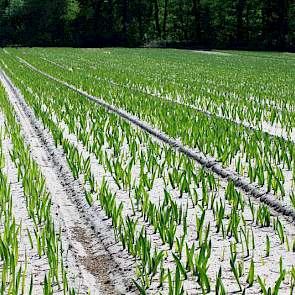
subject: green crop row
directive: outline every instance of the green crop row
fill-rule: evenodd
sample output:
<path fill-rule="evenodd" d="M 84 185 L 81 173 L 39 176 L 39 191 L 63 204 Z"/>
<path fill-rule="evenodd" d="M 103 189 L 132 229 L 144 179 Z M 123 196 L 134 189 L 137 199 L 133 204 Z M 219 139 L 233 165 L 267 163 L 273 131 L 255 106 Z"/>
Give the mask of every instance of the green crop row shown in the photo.
<path fill-rule="evenodd" d="M 5 131 L 12 143 L 12 150 L 9 151 L 9 155 L 18 172 L 18 180 L 22 185 L 25 202 L 28 215 L 22 217 L 31 219 L 34 227 L 26 230 L 30 243 L 31 248 L 36 247 L 39 258 L 43 257 L 47 257 L 49 271 L 43 274 L 44 278 L 43 285 L 43 294 L 53 294 L 56 290 L 60 290 L 65 294 L 76 294 L 75 290 L 70 288 L 68 284 L 67 272 L 64 266 L 62 254 L 63 250 L 61 236 L 61 229 L 57 227 L 52 216 L 50 196 L 46 190 L 45 181 L 37 164 L 32 158 L 30 154 L 30 149 L 24 142 L 21 132 L 20 126 L 17 122 L 13 109 L 1 85 L 0 108 L 5 116 Z M 4 261 L 1 267 L 2 280 L 1 289 L 1 294 L 34 294 L 34 279 L 33 274 L 27 273 L 27 255 L 25 255 L 25 261 L 17 268 L 20 263 L 18 260 L 18 254 L 19 246 L 22 242 L 19 236 L 23 230 L 21 224 L 16 224 L 13 214 L 12 205 L 12 197 L 10 187 L 2 171 L 3 167 L 1 167 L 1 215 L 4 219 L 1 218 L 1 226 L 4 226 L 3 238 L 1 237 L 0 261 Z M 31 276 L 29 287 L 25 285 L 27 276 Z"/>

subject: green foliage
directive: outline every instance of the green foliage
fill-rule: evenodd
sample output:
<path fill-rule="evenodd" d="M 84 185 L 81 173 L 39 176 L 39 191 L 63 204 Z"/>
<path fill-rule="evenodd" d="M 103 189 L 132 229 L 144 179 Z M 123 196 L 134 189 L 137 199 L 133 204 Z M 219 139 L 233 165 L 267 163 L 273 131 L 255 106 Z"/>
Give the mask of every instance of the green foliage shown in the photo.
<path fill-rule="evenodd" d="M 80 6 L 78 1 L 76 0 L 67 0 L 66 9 L 64 16 L 63 16 L 65 20 L 69 22 L 74 21 L 77 17 L 80 11 Z"/>
<path fill-rule="evenodd" d="M 265 49 L 294 49 L 294 35 L 295 12 L 294 4 L 288 1 L 282 6 L 278 1 L 238 0 L 233 1 L 213 0 L 202 1 L 198 0 L 183 1 L 179 0 L 169 1 L 165 0 L 101 1 L 55 0 L 37 1 L 33 0 L 0 0 L 0 22 L 3 28 L 1 37 L 3 44 L 20 44 L 63 45 L 67 44 L 76 45 L 132 45 L 145 44 L 149 46 L 211 46 L 224 48 L 230 47 Z"/>

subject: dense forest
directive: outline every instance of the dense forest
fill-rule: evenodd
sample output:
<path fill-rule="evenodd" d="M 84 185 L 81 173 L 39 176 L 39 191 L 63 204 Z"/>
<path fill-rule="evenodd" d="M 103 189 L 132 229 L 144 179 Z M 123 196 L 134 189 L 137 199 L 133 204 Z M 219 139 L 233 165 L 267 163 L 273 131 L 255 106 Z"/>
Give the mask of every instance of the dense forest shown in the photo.
<path fill-rule="evenodd" d="M 289 0 L 41 0 L 0 0 L 0 45 L 53 46 L 163 46 L 207 48 L 231 48 L 271 50 L 295 50 L 295 0 Z"/>

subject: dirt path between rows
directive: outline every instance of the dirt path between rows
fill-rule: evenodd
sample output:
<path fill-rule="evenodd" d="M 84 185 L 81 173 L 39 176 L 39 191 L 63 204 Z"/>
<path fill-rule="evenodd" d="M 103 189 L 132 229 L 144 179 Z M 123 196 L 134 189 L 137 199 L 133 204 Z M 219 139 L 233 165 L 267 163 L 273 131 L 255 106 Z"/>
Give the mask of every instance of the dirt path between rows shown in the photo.
<path fill-rule="evenodd" d="M 133 266 L 134 263 L 125 251 L 121 251 L 119 246 L 115 241 L 110 221 L 106 219 L 100 208 L 96 207 L 89 207 L 86 202 L 83 188 L 80 182 L 74 180 L 71 173 L 62 150 L 55 147 L 52 137 L 49 133 L 35 117 L 32 110 L 28 106 L 19 92 L 12 84 L 10 80 L 1 72 L 0 77 L 15 111 L 18 120 L 21 126 L 23 135 L 27 144 L 29 144 L 32 156 L 39 166 L 46 180 L 46 186 L 48 191 L 51 195 L 53 206 L 57 220 L 57 225 L 61 225 L 62 231 L 64 249 L 64 253 L 71 283 L 76 287 L 80 294 L 87 294 L 89 289 L 92 294 L 135 294 L 134 286 L 132 288 L 131 278 L 134 277 Z"/>

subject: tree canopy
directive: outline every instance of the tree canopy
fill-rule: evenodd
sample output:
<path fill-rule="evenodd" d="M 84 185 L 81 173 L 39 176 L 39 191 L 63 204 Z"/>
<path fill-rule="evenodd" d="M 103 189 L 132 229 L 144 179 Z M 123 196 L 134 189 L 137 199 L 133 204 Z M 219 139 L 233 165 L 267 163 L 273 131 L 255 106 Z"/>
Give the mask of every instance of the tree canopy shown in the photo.
<path fill-rule="evenodd" d="M 0 45 L 49 46 L 132 46 L 144 45 L 200 47 L 231 48 L 273 50 L 295 50 L 295 2 L 290 0 L 150 0 L 10 0 L 0 0 Z"/>

